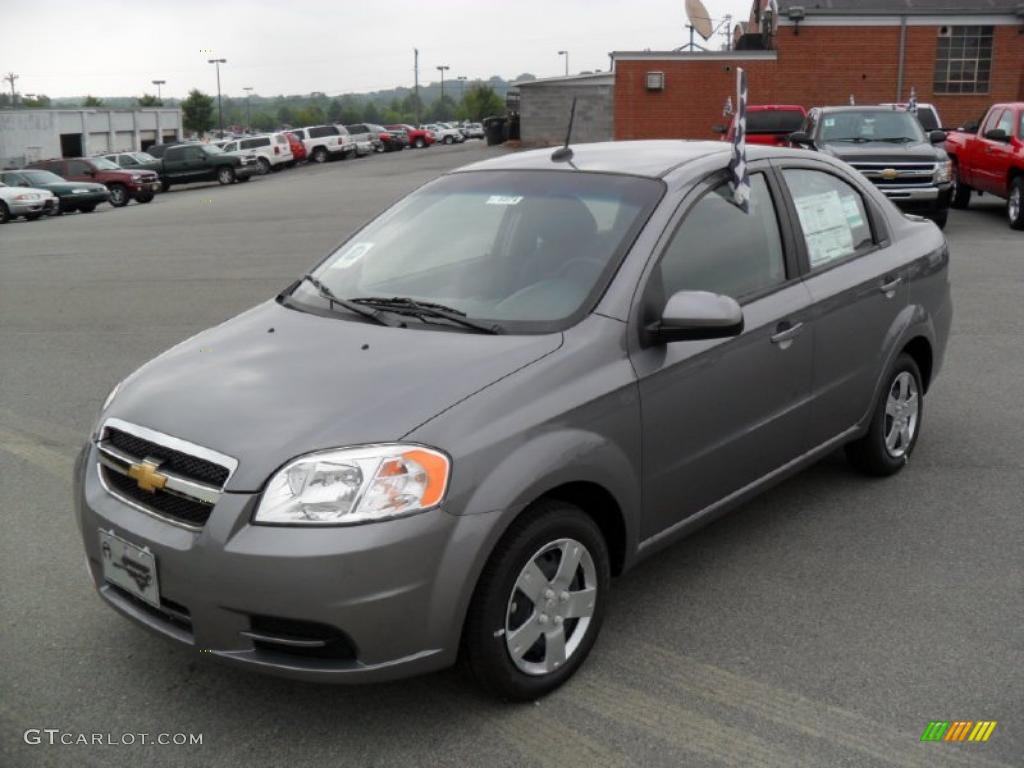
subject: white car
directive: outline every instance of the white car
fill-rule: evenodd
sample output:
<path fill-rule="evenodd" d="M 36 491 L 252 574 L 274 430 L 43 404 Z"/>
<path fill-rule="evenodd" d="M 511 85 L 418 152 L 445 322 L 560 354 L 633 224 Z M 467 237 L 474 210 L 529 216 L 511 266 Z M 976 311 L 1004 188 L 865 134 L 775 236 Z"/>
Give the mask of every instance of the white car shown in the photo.
<path fill-rule="evenodd" d="M 288 130 L 293 134 L 305 145 L 308 162 L 323 163 L 332 158 L 345 159 L 355 154 L 357 150 L 356 146 L 343 126 L 327 125 L 320 125 Z"/>
<path fill-rule="evenodd" d="M 240 138 L 232 141 L 217 143 L 224 151 L 232 154 L 243 153 L 253 156 L 260 165 L 260 174 L 264 175 L 275 169 L 279 169 L 293 163 L 294 159 L 288 139 L 281 133 L 271 134 Z"/>
<path fill-rule="evenodd" d="M 421 128 L 431 131 L 434 135 L 436 142 L 447 144 L 461 143 L 466 139 L 457 128 L 450 127 L 444 124 L 436 123 L 421 126 Z"/>
<path fill-rule="evenodd" d="M 461 128 L 463 135 L 467 138 L 485 138 L 485 131 L 483 125 L 480 123 L 467 123 Z"/>
<path fill-rule="evenodd" d="M 919 121 L 926 132 L 933 130 L 942 130 L 942 122 L 937 109 L 933 104 L 920 102 L 917 106 L 917 111 L 916 115 Z M 907 109 L 909 105 L 906 103 L 884 103 L 879 106 Z"/>
<path fill-rule="evenodd" d="M 51 191 L 27 187 L 8 186 L 0 181 L 0 224 L 5 223 L 13 218 L 22 217 L 28 220 L 34 220 L 44 215 L 55 213 L 59 210 L 59 200 Z"/>

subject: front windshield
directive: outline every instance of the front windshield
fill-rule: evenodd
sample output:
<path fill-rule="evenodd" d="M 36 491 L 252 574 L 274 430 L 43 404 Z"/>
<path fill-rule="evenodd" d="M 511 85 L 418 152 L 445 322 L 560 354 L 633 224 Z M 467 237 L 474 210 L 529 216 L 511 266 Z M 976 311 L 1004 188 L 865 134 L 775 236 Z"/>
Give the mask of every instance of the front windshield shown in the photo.
<path fill-rule="evenodd" d="M 93 162 L 97 170 L 120 170 L 118 165 L 104 158 L 94 158 L 92 162 Z"/>
<path fill-rule="evenodd" d="M 200 145 L 207 154 L 213 155 L 217 155 L 224 154 L 222 150 L 218 147 L 204 144 L 205 145 Z"/>
<path fill-rule="evenodd" d="M 48 171 L 38 170 L 24 170 L 19 172 L 26 180 L 33 184 L 40 184 L 61 183 L 65 180 L 53 173 Z"/>
<path fill-rule="evenodd" d="M 543 332 L 552 330 L 584 310 L 614 272 L 623 253 L 659 199 L 664 186 L 660 181 L 621 175 L 551 171 L 461 172 L 445 176 L 407 197 L 345 243 L 316 269 L 315 275 L 335 296 L 345 299 L 372 297 L 405 297 L 444 305 L 475 319 L 498 323 L 508 331 Z M 306 281 L 293 294 L 298 300 L 323 305 L 315 287 Z"/>
<path fill-rule="evenodd" d="M 835 141 L 866 142 L 876 141 L 896 142 L 923 142 L 925 139 L 922 127 L 916 118 L 906 111 L 855 111 L 851 110 L 827 114 L 823 117 L 821 137 L 824 142 Z"/>

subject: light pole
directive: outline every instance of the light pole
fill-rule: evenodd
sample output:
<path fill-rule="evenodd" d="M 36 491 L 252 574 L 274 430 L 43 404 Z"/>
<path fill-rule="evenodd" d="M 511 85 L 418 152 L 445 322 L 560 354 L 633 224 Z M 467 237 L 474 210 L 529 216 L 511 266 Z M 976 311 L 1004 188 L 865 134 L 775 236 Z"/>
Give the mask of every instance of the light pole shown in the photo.
<path fill-rule="evenodd" d="M 251 92 L 255 89 L 251 86 L 247 86 L 242 89 L 247 92 L 247 130 L 252 131 L 251 114 Z"/>
<path fill-rule="evenodd" d="M 460 81 L 460 100 L 464 100 L 465 94 L 465 85 L 467 80 L 467 76 L 458 76 L 458 81 Z"/>
<path fill-rule="evenodd" d="M 565 56 L 565 75 L 568 76 L 569 74 L 569 52 L 566 50 L 560 50 L 558 53 L 559 56 Z"/>
<path fill-rule="evenodd" d="M 222 105 L 221 94 L 221 89 L 219 71 L 219 67 L 220 63 L 227 63 L 226 59 L 223 58 L 219 59 L 211 59 L 207 62 L 216 64 L 217 78 L 218 104 L 218 110 L 220 133 L 220 138 L 224 139 L 224 131 Z"/>
<path fill-rule="evenodd" d="M 162 102 L 161 85 L 166 84 L 166 80 L 160 79 L 155 80 L 151 80 L 152 84 L 156 85 L 158 90 L 158 101 Z"/>
<path fill-rule="evenodd" d="M 435 68 L 440 72 L 441 80 L 441 97 L 440 95 L 441 108 L 443 111 L 444 107 L 444 72 L 451 68 L 447 65 L 439 65 Z"/>
<path fill-rule="evenodd" d="M 12 109 L 16 107 L 16 100 L 15 81 L 21 77 L 13 72 L 13 71 L 6 74 L 3 79 L 9 82 L 11 90 L 11 105 Z"/>

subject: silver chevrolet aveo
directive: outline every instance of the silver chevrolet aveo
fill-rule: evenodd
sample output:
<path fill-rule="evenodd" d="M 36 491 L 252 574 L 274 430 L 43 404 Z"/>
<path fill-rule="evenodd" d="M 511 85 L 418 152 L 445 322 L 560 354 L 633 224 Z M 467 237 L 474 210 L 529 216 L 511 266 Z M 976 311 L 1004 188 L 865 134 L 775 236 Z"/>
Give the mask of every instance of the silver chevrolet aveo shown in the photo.
<path fill-rule="evenodd" d="M 242 667 L 311 680 L 337 682 L 384 680 L 435 670 L 464 659 L 483 685 L 505 699 L 530 699 L 552 690 L 576 672 L 595 642 L 608 602 L 609 578 L 843 445 L 855 467 L 879 476 L 901 470 L 921 433 L 923 398 L 940 367 L 952 317 L 946 240 L 932 223 L 902 214 L 869 183 L 837 160 L 798 151 L 751 147 L 749 212 L 736 207 L 726 175 L 729 148 L 719 143 L 664 141 L 579 145 L 569 160 L 545 150 L 512 154 L 463 168 L 427 184 L 369 223 L 280 295 L 161 354 L 113 388 L 76 466 L 76 510 L 91 576 L 104 602 L 159 634 Z"/>

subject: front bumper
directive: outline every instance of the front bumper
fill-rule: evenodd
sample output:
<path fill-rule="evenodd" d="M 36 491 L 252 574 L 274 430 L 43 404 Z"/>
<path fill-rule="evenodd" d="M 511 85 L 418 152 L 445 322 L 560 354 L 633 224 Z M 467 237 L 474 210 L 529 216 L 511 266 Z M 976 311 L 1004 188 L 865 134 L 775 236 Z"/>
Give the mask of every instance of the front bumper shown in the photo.
<path fill-rule="evenodd" d="M 20 216 L 55 212 L 59 205 L 58 200 L 54 197 L 30 201 L 7 201 L 11 215 L 16 217 Z"/>
<path fill-rule="evenodd" d="M 464 613 L 475 579 L 479 556 L 489 540 L 496 514 L 455 516 L 440 509 L 389 522 L 329 528 L 255 526 L 249 523 L 258 496 L 227 492 L 215 506 L 204 528 L 196 533 L 156 519 L 110 495 L 100 483 L 95 446 L 84 447 L 76 466 L 75 509 L 84 544 L 89 572 L 102 599 L 112 607 L 155 632 L 213 658 L 260 671 L 323 682 L 356 682 L 394 679 L 450 666 L 456 658 Z M 101 528 L 155 554 L 161 604 L 159 611 L 104 580 L 99 535 Z M 310 656 L 260 639 L 267 617 L 279 622 L 315 623 L 336 630 L 350 650 L 331 657 Z"/>
<path fill-rule="evenodd" d="M 131 199 L 148 198 L 153 196 L 161 191 L 161 184 L 158 178 L 152 181 L 139 183 L 132 186 L 128 187 L 129 194 Z"/>

